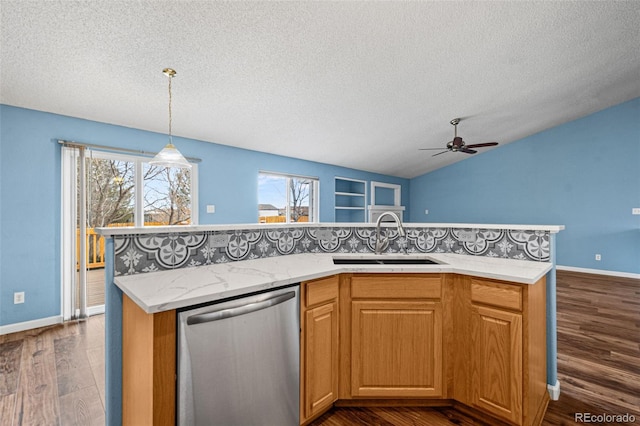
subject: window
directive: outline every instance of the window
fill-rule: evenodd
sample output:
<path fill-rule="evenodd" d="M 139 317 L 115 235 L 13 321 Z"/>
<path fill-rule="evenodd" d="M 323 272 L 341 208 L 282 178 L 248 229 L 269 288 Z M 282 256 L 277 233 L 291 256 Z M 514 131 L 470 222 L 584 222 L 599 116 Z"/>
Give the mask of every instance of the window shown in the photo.
<path fill-rule="evenodd" d="M 259 223 L 271 223 L 318 222 L 318 216 L 319 204 L 318 197 L 319 182 L 318 178 L 283 174 L 268 172 L 260 172 L 258 179 L 258 209 Z"/>
<path fill-rule="evenodd" d="M 197 165 L 191 169 L 169 168 L 151 165 L 143 158 L 100 152 L 88 152 L 86 169 L 87 173 L 88 227 L 121 226 L 149 226 L 188 225 L 197 223 L 197 208 L 194 197 L 194 189 Z"/>
<path fill-rule="evenodd" d="M 191 170 L 180 168 L 169 168 L 154 166 L 144 162 L 143 171 L 144 225 L 187 225 L 192 224 Z"/>

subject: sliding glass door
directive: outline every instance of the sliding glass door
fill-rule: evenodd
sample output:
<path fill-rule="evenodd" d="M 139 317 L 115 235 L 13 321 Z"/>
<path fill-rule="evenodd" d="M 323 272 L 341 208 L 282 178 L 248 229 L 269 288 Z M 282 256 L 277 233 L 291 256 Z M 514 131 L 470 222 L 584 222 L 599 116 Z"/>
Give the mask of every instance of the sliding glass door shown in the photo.
<path fill-rule="evenodd" d="M 195 185 L 196 165 L 191 170 L 153 166 L 147 163 L 147 158 L 89 150 L 82 147 L 63 147 L 62 156 L 62 228 L 63 236 L 62 267 L 63 311 L 65 319 L 81 318 L 104 311 L 104 288 L 105 246 L 104 239 L 94 231 L 100 227 L 189 225 L 197 222 L 197 209 L 193 192 Z"/>

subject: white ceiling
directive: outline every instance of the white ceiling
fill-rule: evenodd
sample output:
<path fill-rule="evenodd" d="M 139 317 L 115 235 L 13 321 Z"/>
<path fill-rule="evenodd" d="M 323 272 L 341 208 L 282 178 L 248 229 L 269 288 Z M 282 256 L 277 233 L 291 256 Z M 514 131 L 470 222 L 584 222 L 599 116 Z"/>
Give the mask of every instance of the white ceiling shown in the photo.
<path fill-rule="evenodd" d="M 1 103 L 159 132 L 167 133 L 167 80 L 160 70 L 170 66 L 179 72 L 173 83 L 173 133 L 180 136 L 403 177 L 413 177 L 469 157 L 466 153 L 448 153 L 432 158 L 437 151 L 421 151 L 417 149 L 442 147 L 453 137 L 452 118 L 463 117 L 458 133 L 470 144 L 496 140 L 502 145 L 636 97 L 640 96 L 640 1 L 528 1 L 315 2 L 1 1 Z"/>

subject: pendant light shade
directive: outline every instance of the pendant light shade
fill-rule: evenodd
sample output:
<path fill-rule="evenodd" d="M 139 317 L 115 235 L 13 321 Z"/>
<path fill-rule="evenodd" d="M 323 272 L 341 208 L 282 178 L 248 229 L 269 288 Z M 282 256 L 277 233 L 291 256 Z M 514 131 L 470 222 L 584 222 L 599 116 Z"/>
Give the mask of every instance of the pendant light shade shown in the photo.
<path fill-rule="evenodd" d="M 169 142 L 149 163 L 153 165 L 168 167 L 191 168 L 191 165 L 172 143 L 172 97 L 171 86 L 172 78 L 176 76 L 176 71 L 170 68 L 164 68 L 163 73 L 168 77 L 169 83 Z"/>
<path fill-rule="evenodd" d="M 169 167 L 187 168 L 191 168 L 191 165 L 172 143 L 170 142 L 148 163 L 155 165 Z"/>

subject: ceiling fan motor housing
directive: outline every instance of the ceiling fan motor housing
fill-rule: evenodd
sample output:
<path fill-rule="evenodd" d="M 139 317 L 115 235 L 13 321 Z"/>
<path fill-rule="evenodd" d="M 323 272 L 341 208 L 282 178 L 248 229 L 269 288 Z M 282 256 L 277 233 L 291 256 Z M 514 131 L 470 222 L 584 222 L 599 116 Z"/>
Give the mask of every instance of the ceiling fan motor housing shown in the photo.
<path fill-rule="evenodd" d="M 447 149 L 452 150 L 450 151 L 456 152 L 464 148 L 465 144 L 461 137 L 456 136 L 453 140 L 447 143 Z"/>

